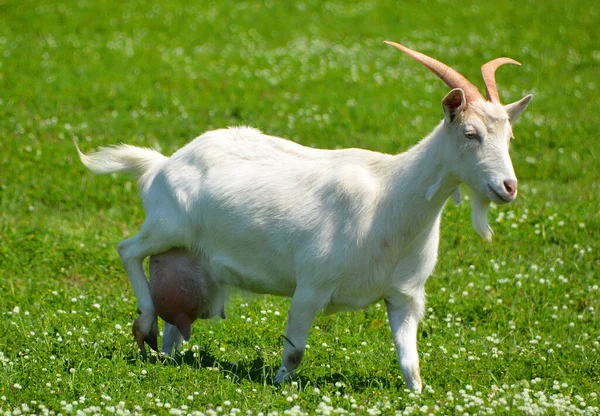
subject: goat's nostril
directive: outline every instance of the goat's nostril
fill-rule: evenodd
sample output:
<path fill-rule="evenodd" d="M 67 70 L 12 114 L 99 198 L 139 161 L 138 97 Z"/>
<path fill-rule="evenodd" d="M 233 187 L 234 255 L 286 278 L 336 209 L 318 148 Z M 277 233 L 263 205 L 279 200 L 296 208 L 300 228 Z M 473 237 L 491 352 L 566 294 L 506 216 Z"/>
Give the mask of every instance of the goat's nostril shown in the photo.
<path fill-rule="evenodd" d="M 508 179 L 503 182 L 504 187 L 507 193 L 512 196 L 516 193 L 517 187 L 517 181 L 513 179 Z"/>

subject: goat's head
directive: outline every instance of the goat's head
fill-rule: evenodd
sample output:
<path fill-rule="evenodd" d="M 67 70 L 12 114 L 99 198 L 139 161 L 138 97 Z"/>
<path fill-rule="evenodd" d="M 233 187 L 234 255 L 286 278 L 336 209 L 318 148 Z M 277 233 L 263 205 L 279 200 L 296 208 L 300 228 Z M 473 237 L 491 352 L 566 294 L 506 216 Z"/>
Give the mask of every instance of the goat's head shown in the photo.
<path fill-rule="evenodd" d="M 504 106 L 500 102 L 495 80 L 495 70 L 503 64 L 521 64 L 509 58 L 498 58 L 482 66 L 482 72 L 485 84 L 487 101 L 476 87 L 455 70 L 436 60 L 399 44 L 385 41 L 385 43 L 394 46 L 428 68 L 444 81 L 452 89 L 442 101 L 445 116 L 443 128 L 447 131 L 448 142 L 444 148 L 451 149 L 444 156 L 448 158 L 450 173 L 474 190 L 472 219 L 475 230 L 486 240 L 491 240 L 492 232 L 487 223 L 487 207 L 491 201 L 500 204 L 508 203 L 514 200 L 517 194 L 517 180 L 509 154 L 509 144 L 513 137 L 511 125 L 521 114 L 532 99 L 531 94 L 514 103 Z"/>

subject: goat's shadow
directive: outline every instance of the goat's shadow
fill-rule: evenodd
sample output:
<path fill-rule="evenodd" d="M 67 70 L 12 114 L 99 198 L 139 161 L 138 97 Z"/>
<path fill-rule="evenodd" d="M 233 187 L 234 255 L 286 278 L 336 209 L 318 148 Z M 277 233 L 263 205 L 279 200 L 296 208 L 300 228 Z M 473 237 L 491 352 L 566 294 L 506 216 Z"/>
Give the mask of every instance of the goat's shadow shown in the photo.
<path fill-rule="evenodd" d="M 230 361 L 218 358 L 205 349 L 200 349 L 195 352 L 188 350 L 183 353 L 177 353 L 176 357 L 163 359 L 165 365 L 181 366 L 184 365 L 194 368 L 215 369 L 225 374 L 229 375 L 233 382 L 239 383 L 242 380 L 264 383 L 274 385 L 273 381 L 274 375 L 278 369 L 275 369 L 269 365 L 260 357 L 256 357 L 251 361 Z"/>
<path fill-rule="evenodd" d="M 177 353 L 175 357 L 149 355 L 144 359 L 151 364 L 170 366 L 187 366 L 197 369 L 215 370 L 227 375 L 233 383 L 248 381 L 255 383 L 278 386 L 274 381 L 274 377 L 280 367 L 268 364 L 261 356 L 250 360 L 236 361 L 230 361 L 218 358 L 205 348 L 201 348 L 196 351 L 187 350 L 182 353 Z M 333 371 L 329 374 L 316 377 L 303 376 L 301 367 L 299 373 L 295 375 L 293 380 L 301 386 L 311 385 L 316 386 L 332 385 L 340 382 L 351 387 L 355 391 L 362 391 L 375 388 L 395 389 L 401 392 L 405 387 L 404 382 L 395 378 L 390 378 L 378 375 L 363 374 L 359 375 L 355 374 L 349 377 L 342 373 Z M 137 358 L 129 357 L 134 360 Z"/>
<path fill-rule="evenodd" d="M 126 356 L 126 360 L 131 363 L 141 360 L 152 365 L 158 365 L 178 367 L 181 366 L 188 366 L 195 369 L 215 370 L 228 375 L 235 382 L 246 380 L 274 385 L 273 380 L 276 371 L 278 370 L 269 365 L 260 357 L 256 357 L 251 361 L 233 362 L 217 358 L 206 349 L 202 348 L 196 351 L 187 350 L 182 353 L 178 351 L 174 357 L 170 357 L 161 353 L 152 352 L 151 354 L 141 355 L 135 354 Z"/>

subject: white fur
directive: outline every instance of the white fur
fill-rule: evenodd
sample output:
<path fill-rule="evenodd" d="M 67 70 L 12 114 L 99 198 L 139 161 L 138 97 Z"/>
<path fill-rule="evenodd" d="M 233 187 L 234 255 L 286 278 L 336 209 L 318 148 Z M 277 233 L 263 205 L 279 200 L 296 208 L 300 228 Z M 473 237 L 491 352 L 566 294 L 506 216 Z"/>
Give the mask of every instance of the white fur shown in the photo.
<path fill-rule="evenodd" d="M 210 272 L 218 285 L 239 287 L 251 291 L 292 297 L 282 363 L 276 378 L 278 382 L 293 374 L 302 357 L 311 324 L 316 314 L 323 309 L 328 313 L 365 307 L 384 299 L 403 375 L 408 387 L 420 391 L 422 387 L 417 350 L 417 326 L 423 312 L 425 299 L 424 283 L 433 270 L 437 258 L 440 218 L 445 202 L 452 193 L 460 200 L 459 183 L 465 183 L 474 191 L 474 226 L 484 238 L 489 239 L 485 210 L 490 199 L 498 203 L 511 201 L 502 184 L 507 178 L 516 180 L 508 152 L 508 143 L 511 133 L 507 113 L 501 105 L 480 101 L 471 103 L 459 114 L 451 113 L 444 102 L 446 117 L 429 136 L 405 153 L 390 155 L 357 149 L 321 150 L 309 148 L 244 127 L 210 131 L 192 141 L 168 158 L 129 146 L 105 148 L 90 156 L 80 154 L 85 165 L 94 171 L 133 170 L 137 172 L 147 217 L 139 234 L 120 243 L 118 249 L 138 300 L 140 330 L 148 335 L 156 318 L 142 264 L 145 257 L 164 252 L 173 247 L 183 247 L 208 259 Z M 482 142 L 465 137 L 465 129 L 478 129 Z M 464 97 L 461 89 L 451 91 L 453 98 Z M 511 109 L 520 113 L 525 108 L 522 104 Z M 171 333 L 169 344 L 177 337 Z"/>

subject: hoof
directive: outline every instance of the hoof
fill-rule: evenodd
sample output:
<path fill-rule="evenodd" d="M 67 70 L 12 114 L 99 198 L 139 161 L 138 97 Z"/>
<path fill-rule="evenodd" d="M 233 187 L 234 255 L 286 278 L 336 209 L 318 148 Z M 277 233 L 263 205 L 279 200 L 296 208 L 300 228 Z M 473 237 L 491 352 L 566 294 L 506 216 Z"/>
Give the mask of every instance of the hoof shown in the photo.
<path fill-rule="evenodd" d="M 159 351 L 158 344 L 158 328 L 156 319 L 154 319 L 149 331 L 143 331 L 143 323 L 142 316 L 134 321 L 133 328 L 132 332 L 138 346 L 143 356 L 146 356 L 147 354 L 145 347 L 146 343 L 153 351 Z"/>
<path fill-rule="evenodd" d="M 274 378 L 274 384 L 279 385 L 286 381 L 291 380 L 292 376 L 283 365 L 278 371 Z"/>

